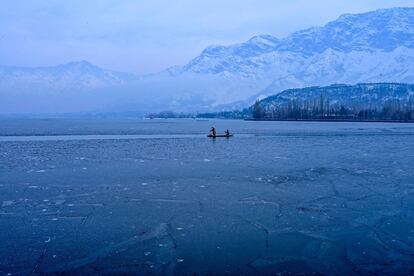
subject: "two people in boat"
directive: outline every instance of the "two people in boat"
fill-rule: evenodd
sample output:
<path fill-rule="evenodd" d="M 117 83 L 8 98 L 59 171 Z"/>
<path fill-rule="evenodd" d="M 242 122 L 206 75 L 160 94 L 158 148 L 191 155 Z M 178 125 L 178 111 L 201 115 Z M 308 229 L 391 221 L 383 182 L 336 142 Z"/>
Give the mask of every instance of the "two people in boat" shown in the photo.
<path fill-rule="evenodd" d="M 211 127 L 210 134 L 210 135 L 215 136 L 217 135 L 215 127 Z M 224 132 L 224 135 L 229 136 L 230 136 L 230 133 L 228 129 Z"/>

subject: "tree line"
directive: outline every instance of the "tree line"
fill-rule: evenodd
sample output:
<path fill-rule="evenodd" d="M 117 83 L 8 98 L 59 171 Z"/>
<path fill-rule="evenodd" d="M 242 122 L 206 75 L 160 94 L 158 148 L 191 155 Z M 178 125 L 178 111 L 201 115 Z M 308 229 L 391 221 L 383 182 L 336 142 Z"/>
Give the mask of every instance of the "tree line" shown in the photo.
<path fill-rule="evenodd" d="M 317 99 L 306 100 L 296 99 L 291 99 L 282 104 L 269 103 L 257 101 L 251 108 L 251 115 L 253 119 L 260 120 L 340 120 L 371 121 L 380 120 L 409 121 L 414 121 L 414 96 L 412 95 L 406 100 L 390 99 L 381 104 L 377 104 L 357 102 L 346 104 L 339 104 L 322 95 Z"/>

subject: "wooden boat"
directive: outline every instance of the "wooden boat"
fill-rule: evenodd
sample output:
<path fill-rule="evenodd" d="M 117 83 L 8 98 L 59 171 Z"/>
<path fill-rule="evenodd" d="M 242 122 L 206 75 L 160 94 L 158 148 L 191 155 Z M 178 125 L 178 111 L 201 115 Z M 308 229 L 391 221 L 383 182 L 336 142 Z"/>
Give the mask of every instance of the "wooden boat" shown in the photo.
<path fill-rule="evenodd" d="M 227 134 L 218 134 L 214 135 L 210 134 L 208 135 L 207 136 L 207 137 L 212 138 L 228 138 L 233 137 L 233 134 L 225 135 Z"/>

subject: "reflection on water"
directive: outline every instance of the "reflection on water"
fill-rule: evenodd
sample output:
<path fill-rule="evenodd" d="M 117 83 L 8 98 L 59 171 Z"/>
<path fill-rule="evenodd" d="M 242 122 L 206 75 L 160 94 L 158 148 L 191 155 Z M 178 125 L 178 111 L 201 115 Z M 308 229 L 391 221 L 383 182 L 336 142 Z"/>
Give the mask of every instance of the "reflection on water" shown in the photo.
<path fill-rule="evenodd" d="M 9 120 L 0 120 L 0 273 L 29 274 L 60 272 L 90 274 L 120 273 L 143 274 L 224 274 L 245 274 L 304 273 L 327 274 L 387 273 L 410 274 L 414 268 L 414 198 L 414 171 L 414 127 L 408 124 L 360 123 L 311 123 L 171 120 Z M 237 135 L 230 139 L 209 139 L 205 136 L 212 124 L 220 131 L 228 128 Z"/>

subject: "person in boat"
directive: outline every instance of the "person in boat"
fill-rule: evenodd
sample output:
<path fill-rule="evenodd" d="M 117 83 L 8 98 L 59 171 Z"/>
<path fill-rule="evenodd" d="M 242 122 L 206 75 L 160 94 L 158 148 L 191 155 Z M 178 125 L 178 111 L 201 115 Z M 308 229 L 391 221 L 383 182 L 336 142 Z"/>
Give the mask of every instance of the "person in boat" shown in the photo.
<path fill-rule="evenodd" d="M 230 133 L 228 129 L 225 131 L 225 135 L 227 136 L 230 136 Z"/>
<path fill-rule="evenodd" d="M 212 136 L 216 136 L 216 131 L 215 127 L 211 127 L 210 133 Z"/>

